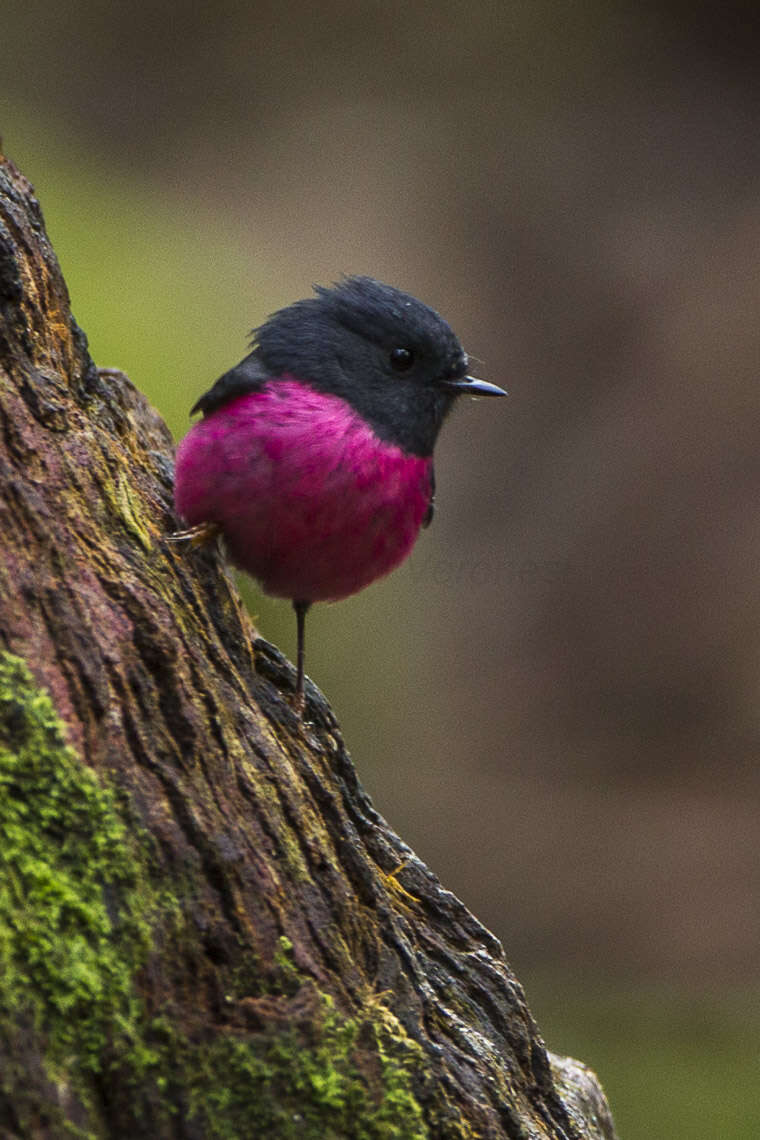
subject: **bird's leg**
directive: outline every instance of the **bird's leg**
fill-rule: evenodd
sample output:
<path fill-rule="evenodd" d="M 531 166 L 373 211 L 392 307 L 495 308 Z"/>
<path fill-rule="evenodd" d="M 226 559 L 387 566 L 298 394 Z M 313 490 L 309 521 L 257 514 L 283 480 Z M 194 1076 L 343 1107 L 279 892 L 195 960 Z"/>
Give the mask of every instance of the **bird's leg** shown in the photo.
<path fill-rule="evenodd" d="M 296 681 L 294 703 L 294 708 L 299 718 L 302 718 L 305 706 L 304 673 L 305 649 L 305 617 L 311 603 L 307 601 L 293 601 L 293 606 L 296 614 L 297 624 L 297 660 Z"/>
<path fill-rule="evenodd" d="M 213 542 L 221 533 L 221 528 L 218 523 L 210 522 L 204 522 L 185 530 L 173 532 L 165 536 L 167 542 L 176 543 L 186 542 L 192 547 L 207 545 Z"/>

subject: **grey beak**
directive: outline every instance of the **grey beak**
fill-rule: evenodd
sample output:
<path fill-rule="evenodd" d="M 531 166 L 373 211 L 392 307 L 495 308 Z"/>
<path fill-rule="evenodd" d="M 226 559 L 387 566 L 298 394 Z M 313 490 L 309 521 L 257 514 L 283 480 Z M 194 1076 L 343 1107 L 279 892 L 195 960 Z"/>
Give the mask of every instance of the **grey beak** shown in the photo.
<path fill-rule="evenodd" d="M 445 387 L 454 389 L 459 395 L 470 394 L 474 396 L 507 396 L 507 391 L 500 387 L 489 382 L 470 376 L 465 376 L 457 379 L 451 379 L 444 382 Z"/>

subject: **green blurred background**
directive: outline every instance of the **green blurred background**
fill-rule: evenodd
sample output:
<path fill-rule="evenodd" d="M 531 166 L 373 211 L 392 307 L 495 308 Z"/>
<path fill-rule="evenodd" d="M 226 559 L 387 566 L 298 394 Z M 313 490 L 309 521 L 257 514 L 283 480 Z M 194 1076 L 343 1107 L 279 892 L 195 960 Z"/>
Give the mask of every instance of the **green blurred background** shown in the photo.
<path fill-rule="evenodd" d="M 442 2 L 132 3 L 5 1 L 0 36 L 0 126 L 6 151 L 34 183 L 96 363 L 123 367 L 182 435 L 191 403 L 244 352 L 248 331 L 276 308 L 347 272 L 370 273 L 416 293 L 450 319 L 485 377 L 510 388 L 509 402 L 460 405 L 438 446 L 438 515 L 405 568 L 356 598 L 315 612 L 309 627 L 308 670 L 334 703 L 362 777 L 380 811 L 502 940 L 551 1048 L 581 1057 L 601 1074 L 623 1140 L 760 1137 L 758 720 L 760 496 L 760 111 L 754 5 Z M 242 584 L 263 635 L 293 653 L 292 612 Z"/>

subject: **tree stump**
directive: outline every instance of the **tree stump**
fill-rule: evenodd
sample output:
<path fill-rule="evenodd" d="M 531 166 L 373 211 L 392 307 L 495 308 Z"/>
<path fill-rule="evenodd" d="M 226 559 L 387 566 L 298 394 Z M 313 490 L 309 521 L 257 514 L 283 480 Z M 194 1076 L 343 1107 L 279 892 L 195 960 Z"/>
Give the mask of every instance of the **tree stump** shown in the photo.
<path fill-rule="evenodd" d="M 93 366 L 84 335 L 71 316 L 66 289 L 31 186 L 8 160 L 0 158 L 0 771 L 0 1137 L 35 1138 L 351 1138 L 374 1140 L 615 1137 L 609 1111 L 595 1077 L 581 1065 L 549 1056 L 499 944 L 385 823 L 362 790 L 330 709 L 316 688 L 308 686 L 306 725 L 291 710 L 292 667 L 252 629 L 218 550 L 182 552 L 164 540 L 179 525 L 172 509 L 172 441 L 165 425 L 123 374 Z"/>

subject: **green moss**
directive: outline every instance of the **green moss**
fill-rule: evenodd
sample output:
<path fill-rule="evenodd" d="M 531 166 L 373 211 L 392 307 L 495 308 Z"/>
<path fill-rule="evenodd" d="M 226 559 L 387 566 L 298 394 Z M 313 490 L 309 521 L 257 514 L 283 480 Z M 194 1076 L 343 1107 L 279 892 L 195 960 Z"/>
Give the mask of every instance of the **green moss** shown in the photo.
<path fill-rule="evenodd" d="M 277 992 L 295 994 L 300 987 L 303 980 L 293 960 L 293 942 L 285 935 L 279 937 L 273 960 L 275 971 L 275 988 Z"/>
<path fill-rule="evenodd" d="M 115 792 L 102 784 L 67 745 L 48 695 L 37 689 L 24 663 L 4 653 L 0 658 L 0 984 L 0 1020 L 6 1041 L 23 1027 L 44 1042 L 47 1076 L 58 1086 L 72 1084 L 81 1103 L 90 1104 L 90 1077 L 121 1055 L 130 1055 L 130 1069 L 137 1075 L 157 1061 L 139 1034 L 140 1006 L 134 990 L 134 976 L 149 950 L 152 897 Z"/>
<path fill-rule="evenodd" d="M 190 1090 L 190 1116 L 202 1123 L 203 1135 L 212 1140 L 232 1140 L 253 1135 L 286 1140 L 424 1140 L 429 1134 L 413 1090 L 414 1075 L 424 1072 L 423 1050 L 409 1038 L 398 1020 L 377 998 L 369 998 L 360 1017 L 342 1017 L 330 996 L 321 993 L 294 965 L 291 940 L 283 936 L 279 941 L 266 981 L 257 980 L 270 1027 L 254 1034 L 226 1034 L 200 1046 L 185 1048 L 182 1063 Z M 245 1000 L 245 990 L 230 1000 Z"/>
<path fill-rule="evenodd" d="M 238 1140 L 259 1135 L 278 1140 L 422 1140 L 429 1135 L 413 1090 L 414 1075 L 425 1071 L 422 1051 L 379 1000 L 369 1002 L 360 1016 L 348 1018 L 295 967 L 290 940 L 282 938 L 268 970 L 251 961 L 233 983 L 230 1004 L 259 1000 L 299 1016 L 262 1017 L 256 1031 L 209 1029 L 208 1040 L 191 1039 L 166 1017 L 149 1019 L 136 986 L 159 924 L 171 932 L 159 941 L 180 948 L 189 937 L 170 886 L 151 883 L 149 841 L 134 823 L 122 798 L 81 762 L 66 740 L 48 695 L 36 687 L 23 661 L 0 653 L 0 1052 L 13 1062 L 0 1066 L 0 1100 L 14 1114 L 20 1134 L 33 1134 L 37 1122 L 46 1120 L 50 1134 L 87 1138 L 149 1134 L 157 1138 L 176 1134 L 172 1117 L 187 1115 L 209 1140 Z"/>
<path fill-rule="evenodd" d="M 410 1040 L 394 1015 L 375 1004 L 361 1018 L 340 1017 L 330 996 L 316 995 L 317 1005 L 306 1028 L 288 1027 L 247 1037 L 220 1036 L 190 1062 L 197 1072 L 190 1100 L 190 1115 L 203 1121 L 204 1135 L 215 1140 L 233 1140 L 246 1136 L 265 1136 L 285 1140 L 422 1140 L 429 1134 L 412 1088 L 413 1074 L 425 1067 L 421 1048 Z"/>
<path fill-rule="evenodd" d="M 0 1007 L 5 1015 L 22 1014 L 45 1031 L 52 1057 L 63 1057 L 74 1049 L 85 1066 L 96 1067 L 115 1026 L 120 1035 L 133 1035 L 137 1011 L 131 980 L 149 945 L 150 931 L 143 900 L 136 906 L 130 897 L 142 886 L 143 876 L 113 791 L 103 785 L 66 744 L 48 696 L 37 690 L 23 662 L 5 655 L 0 658 L 0 924 Z"/>

